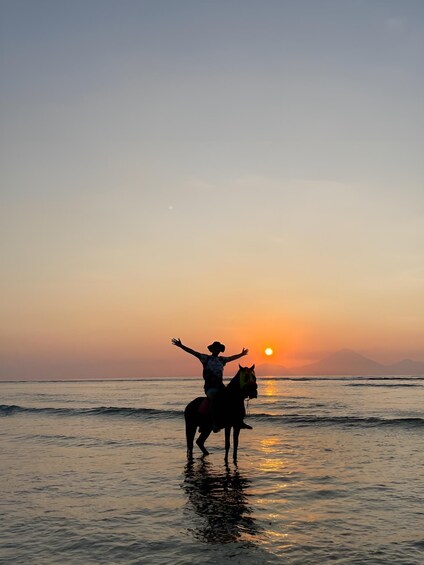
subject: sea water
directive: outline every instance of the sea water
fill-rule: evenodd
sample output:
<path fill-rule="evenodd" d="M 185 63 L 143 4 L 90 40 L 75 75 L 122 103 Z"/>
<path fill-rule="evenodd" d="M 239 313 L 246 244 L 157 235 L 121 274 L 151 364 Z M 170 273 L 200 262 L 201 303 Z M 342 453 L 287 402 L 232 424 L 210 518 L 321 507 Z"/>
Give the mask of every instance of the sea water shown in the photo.
<path fill-rule="evenodd" d="M 0 540 L 0 563 L 17 564 L 135 564 L 274 563 L 297 564 L 332 563 L 355 564 L 422 564 L 424 560 L 424 378 L 268 378 L 258 379 L 259 397 L 249 402 L 247 421 L 254 429 L 241 431 L 238 464 L 224 464 L 223 433 L 210 435 L 207 445 L 211 455 L 202 458 L 196 446 L 193 462 L 186 461 L 183 407 L 202 392 L 202 379 L 149 379 L 130 381 L 0 383 L 1 505 Z"/>

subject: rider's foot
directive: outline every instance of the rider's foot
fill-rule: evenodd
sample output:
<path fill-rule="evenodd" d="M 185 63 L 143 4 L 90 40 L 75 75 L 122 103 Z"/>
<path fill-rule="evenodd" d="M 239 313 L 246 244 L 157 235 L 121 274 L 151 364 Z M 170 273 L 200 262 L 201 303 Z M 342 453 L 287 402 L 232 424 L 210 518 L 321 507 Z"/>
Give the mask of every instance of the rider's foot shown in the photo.
<path fill-rule="evenodd" d="M 240 427 L 242 429 L 249 429 L 249 430 L 253 429 L 252 426 L 249 425 L 244 422 L 243 421 Z"/>
<path fill-rule="evenodd" d="M 220 424 L 214 423 L 212 429 L 214 433 L 216 433 L 220 431 L 221 431 L 222 427 L 222 426 L 218 425 Z"/>

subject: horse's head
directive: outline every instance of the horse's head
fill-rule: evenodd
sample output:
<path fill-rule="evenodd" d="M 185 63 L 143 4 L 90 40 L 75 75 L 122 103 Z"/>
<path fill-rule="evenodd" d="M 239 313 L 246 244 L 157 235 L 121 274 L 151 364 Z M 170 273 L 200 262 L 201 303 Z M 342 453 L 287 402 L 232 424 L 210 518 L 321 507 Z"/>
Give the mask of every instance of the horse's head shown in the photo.
<path fill-rule="evenodd" d="M 243 367 L 239 364 L 239 370 L 238 375 L 240 384 L 240 388 L 242 392 L 243 397 L 251 399 L 253 398 L 257 398 L 257 385 L 255 373 L 255 364 L 250 367 Z"/>

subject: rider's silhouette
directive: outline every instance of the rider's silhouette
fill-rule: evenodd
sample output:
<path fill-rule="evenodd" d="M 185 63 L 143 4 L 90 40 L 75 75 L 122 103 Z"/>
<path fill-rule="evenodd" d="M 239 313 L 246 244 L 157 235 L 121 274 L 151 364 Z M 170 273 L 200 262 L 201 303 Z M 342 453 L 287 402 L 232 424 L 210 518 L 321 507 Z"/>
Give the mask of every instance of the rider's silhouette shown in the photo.
<path fill-rule="evenodd" d="M 220 420 L 219 407 L 217 400 L 224 387 L 223 380 L 223 373 L 224 367 L 227 363 L 238 359 L 248 354 L 248 350 L 244 348 L 241 353 L 231 356 L 225 357 L 219 354 L 225 352 L 225 346 L 217 341 L 208 346 L 211 355 L 200 353 L 184 345 L 179 338 L 173 338 L 172 343 L 176 346 L 193 355 L 199 359 L 203 366 L 204 389 L 207 396 L 211 400 L 212 413 L 214 422 L 213 427 L 214 432 L 219 431 L 223 426 Z M 241 428 L 251 429 L 251 427 L 243 422 Z"/>

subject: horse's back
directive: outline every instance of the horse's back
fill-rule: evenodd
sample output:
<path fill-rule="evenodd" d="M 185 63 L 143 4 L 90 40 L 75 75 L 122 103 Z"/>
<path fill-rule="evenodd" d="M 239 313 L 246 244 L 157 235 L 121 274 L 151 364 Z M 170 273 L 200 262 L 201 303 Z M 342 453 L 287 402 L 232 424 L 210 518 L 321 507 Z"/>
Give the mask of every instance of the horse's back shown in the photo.
<path fill-rule="evenodd" d="M 184 415 L 186 419 L 192 417 L 196 414 L 197 414 L 202 403 L 205 399 L 207 397 L 197 397 L 189 403 L 186 407 L 184 411 Z"/>

